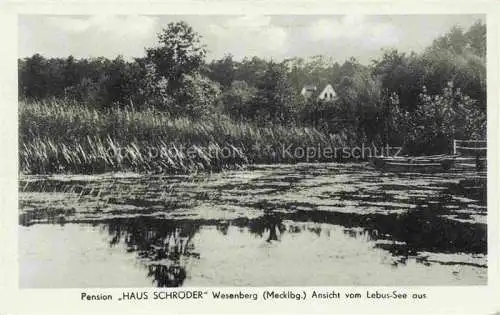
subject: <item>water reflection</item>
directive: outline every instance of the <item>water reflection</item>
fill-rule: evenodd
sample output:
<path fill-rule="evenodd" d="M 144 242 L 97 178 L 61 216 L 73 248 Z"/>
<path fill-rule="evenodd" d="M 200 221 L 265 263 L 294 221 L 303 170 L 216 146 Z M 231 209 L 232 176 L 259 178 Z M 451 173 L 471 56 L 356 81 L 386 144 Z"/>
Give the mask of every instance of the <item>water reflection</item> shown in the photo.
<path fill-rule="evenodd" d="M 190 259 L 199 259 L 201 254 L 196 251 L 192 239 L 199 231 L 201 226 L 215 225 L 217 230 L 223 235 L 227 235 L 228 228 L 233 225 L 244 229 L 250 233 L 262 238 L 267 242 L 279 241 L 286 228 L 278 214 L 270 213 L 255 219 L 216 222 L 204 220 L 169 220 L 150 217 L 118 218 L 106 221 L 102 226 L 109 236 L 109 247 L 124 245 L 127 252 L 136 253 L 138 259 L 146 263 L 148 270 L 147 276 L 159 287 L 176 287 L 182 285 L 187 276 L 185 265 Z"/>
<path fill-rule="evenodd" d="M 241 264 L 236 255 L 247 255 L 250 262 L 263 252 L 252 252 L 261 246 L 265 252 L 264 260 L 275 255 L 277 260 L 284 260 L 286 265 L 296 258 L 280 248 L 286 246 L 298 253 L 299 257 L 319 265 L 301 266 L 305 272 L 338 263 L 339 268 L 357 264 L 353 260 L 346 264 L 345 259 L 366 253 L 372 261 L 362 269 L 388 264 L 395 268 L 408 268 L 413 264 L 434 270 L 436 264 L 468 266 L 482 269 L 486 264 L 466 260 L 475 257 L 485 257 L 487 252 L 486 201 L 485 183 L 466 183 L 452 174 L 424 175 L 426 176 L 383 174 L 375 176 L 360 165 L 328 166 L 295 165 L 297 166 L 258 168 L 245 172 L 222 174 L 207 178 L 168 177 L 92 178 L 66 180 L 44 179 L 28 180 L 21 188 L 19 223 L 22 227 L 40 223 L 56 224 L 63 227 L 68 223 L 96 225 L 101 229 L 110 248 L 122 247 L 145 267 L 147 278 L 157 287 L 177 287 L 201 278 L 216 282 L 221 279 L 211 278 L 203 272 L 196 274 L 196 265 L 204 266 L 209 258 L 224 266 L 224 256 L 230 261 L 226 264 Z M 434 255 L 455 255 L 468 257 L 458 261 L 450 261 Z M 270 272 L 281 271 L 282 261 L 266 266 Z M 231 278 L 232 267 L 227 265 L 227 274 L 217 274 L 222 279 Z M 346 244 L 359 247 L 358 251 L 345 249 Z M 217 240 L 227 248 L 215 248 Z M 314 248 L 316 242 L 322 243 L 323 248 Z M 382 252 L 386 260 L 377 260 Z"/>
<path fill-rule="evenodd" d="M 140 217 L 109 220 L 103 225 L 109 236 L 109 247 L 121 244 L 147 266 L 147 276 L 151 278 L 153 283 L 160 287 L 171 287 L 182 286 L 188 274 L 186 265 L 203 257 L 206 253 L 198 251 L 193 240 L 202 228 L 212 227 L 227 239 L 233 236 L 228 234 L 230 227 L 237 227 L 240 234 L 251 234 L 268 243 L 281 241 L 285 233 L 296 234 L 306 233 L 330 239 L 330 232 L 337 227 L 348 237 L 370 243 L 373 249 L 383 250 L 395 258 L 390 262 L 394 266 L 405 266 L 408 260 L 413 258 L 415 262 L 427 266 L 431 265 L 427 256 L 420 254 L 426 252 L 439 253 L 487 254 L 486 229 L 484 225 L 450 220 L 440 216 L 443 210 L 433 204 L 433 207 L 420 207 L 410 212 L 400 215 L 367 214 L 367 215 L 336 213 L 321 211 L 298 211 L 287 213 L 269 212 L 259 218 L 216 221 L 218 220 L 172 220 L 149 217 Z M 459 264 L 480 267 L 485 265 L 464 262 Z M 435 259 L 433 263 L 446 263 Z"/>
<path fill-rule="evenodd" d="M 282 222 L 282 219 L 280 215 L 276 213 L 268 213 L 261 217 L 249 221 L 249 231 L 262 237 L 267 234 L 266 242 L 278 241 L 280 236 L 285 232 L 285 227 Z"/>
<path fill-rule="evenodd" d="M 169 265 L 171 266 L 160 264 L 152 264 L 148 266 L 148 272 L 147 276 L 154 279 L 153 282 L 159 287 L 177 287 L 181 286 L 186 278 L 186 269 L 178 265 Z"/>
<path fill-rule="evenodd" d="M 161 287 L 175 287 L 181 285 L 186 277 L 186 272 L 181 260 L 187 257 L 199 257 L 199 253 L 195 252 L 194 246 L 191 241 L 195 234 L 199 231 L 200 223 L 190 221 L 178 222 L 171 220 L 161 220 L 149 217 L 140 217 L 136 218 L 114 219 L 107 222 L 105 226 L 110 237 L 109 246 L 115 246 L 121 242 L 125 245 L 128 252 L 136 252 L 139 258 L 153 263 L 148 264 L 148 277 L 152 278 L 154 283 Z"/>

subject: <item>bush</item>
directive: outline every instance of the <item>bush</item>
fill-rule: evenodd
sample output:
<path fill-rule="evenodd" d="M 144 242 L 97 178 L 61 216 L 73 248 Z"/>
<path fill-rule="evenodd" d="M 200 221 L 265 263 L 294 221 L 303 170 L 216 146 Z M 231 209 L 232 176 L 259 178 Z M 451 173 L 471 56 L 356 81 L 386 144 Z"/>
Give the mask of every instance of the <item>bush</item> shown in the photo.
<path fill-rule="evenodd" d="M 449 82 L 447 87 L 443 89 L 442 93 L 438 95 L 429 95 L 425 87 L 420 95 L 416 110 L 412 112 L 406 111 L 397 111 L 393 112 L 399 131 L 406 135 L 404 144 L 408 153 L 413 154 L 427 154 L 450 153 L 453 139 L 467 139 L 484 138 L 486 135 L 486 115 L 479 109 L 478 102 L 465 95 L 459 88 L 454 88 L 452 82 Z"/>

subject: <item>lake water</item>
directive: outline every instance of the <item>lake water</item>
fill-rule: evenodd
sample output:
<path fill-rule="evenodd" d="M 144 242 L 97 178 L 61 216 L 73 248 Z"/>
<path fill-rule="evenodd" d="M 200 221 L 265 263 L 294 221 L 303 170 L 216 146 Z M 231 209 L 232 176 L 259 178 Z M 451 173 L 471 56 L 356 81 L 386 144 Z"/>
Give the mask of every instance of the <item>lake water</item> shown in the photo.
<path fill-rule="evenodd" d="M 380 173 L 363 164 L 299 164 L 295 165 L 259 166 L 243 170 L 208 175 L 146 176 L 134 174 L 107 174 L 95 176 L 68 175 L 62 176 L 23 176 L 20 182 L 20 248 L 20 286 L 26 288 L 193 286 L 249 286 L 448 285 L 479 285 L 487 283 L 487 255 L 486 224 L 487 212 L 484 194 L 464 191 L 458 184 L 463 175 L 450 173 L 429 175 Z"/>

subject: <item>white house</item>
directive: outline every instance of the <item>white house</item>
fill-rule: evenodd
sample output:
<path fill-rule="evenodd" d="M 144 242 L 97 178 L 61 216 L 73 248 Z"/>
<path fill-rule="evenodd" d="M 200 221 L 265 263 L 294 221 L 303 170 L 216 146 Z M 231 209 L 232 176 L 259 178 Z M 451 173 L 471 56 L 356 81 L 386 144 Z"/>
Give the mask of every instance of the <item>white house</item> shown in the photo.
<path fill-rule="evenodd" d="M 337 97 L 337 95 L 331 84 L 327 84 L 325 88 L 323 90 L 319 95 L 318 98 L 319 100 L 328 101 L 332 101 L 336 99 Z"/>
<path fill-rule="evenodd" d="M 301 91 L 301 95 L 306 99 L 317 98 L 318 100 L 327 101 L 332 101 L 336 99 L 337 95 L 331 84 L 327 84 L 323 90 L 318 94 L 317 91 L 317 87 L 313 85 L 305 85 Z"/>

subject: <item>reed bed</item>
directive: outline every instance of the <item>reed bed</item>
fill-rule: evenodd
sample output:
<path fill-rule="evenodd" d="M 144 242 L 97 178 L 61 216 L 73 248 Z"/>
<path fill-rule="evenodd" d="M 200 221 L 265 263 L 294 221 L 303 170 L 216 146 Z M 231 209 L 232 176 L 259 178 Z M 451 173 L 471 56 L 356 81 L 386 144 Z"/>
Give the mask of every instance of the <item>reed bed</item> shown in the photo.
<path fill-rule="evenodd" d="M 334 134 L 325 134 L 313 128 L 272 125 L 264 127 L 250 123 L 233 121 L 227 117 L 214 115 L 198 120 L 187 118 L 172 118 L 163 112 L 151 109 L 138 111 L 131 108 L 113 108 L 104 112 L 70 101 L 52 100 L 40 102 L 21 102 L 19 110 L 19 148 L 20 172 L 28 174 L 75 173 L 90 174 L 115 171 L 126 171 L 156 173 L 189 173 L 201 171 L 211 172 L 238 168 L 255 163 L 290 163 L 305 162 L 307 157 L 287 154 L 286 150 L 294 152 L 295 148 L 342 147 L 356 145 L 354 133 L 345 131 Z M 311 161 L 322 161 L 321 156 Z"/>

